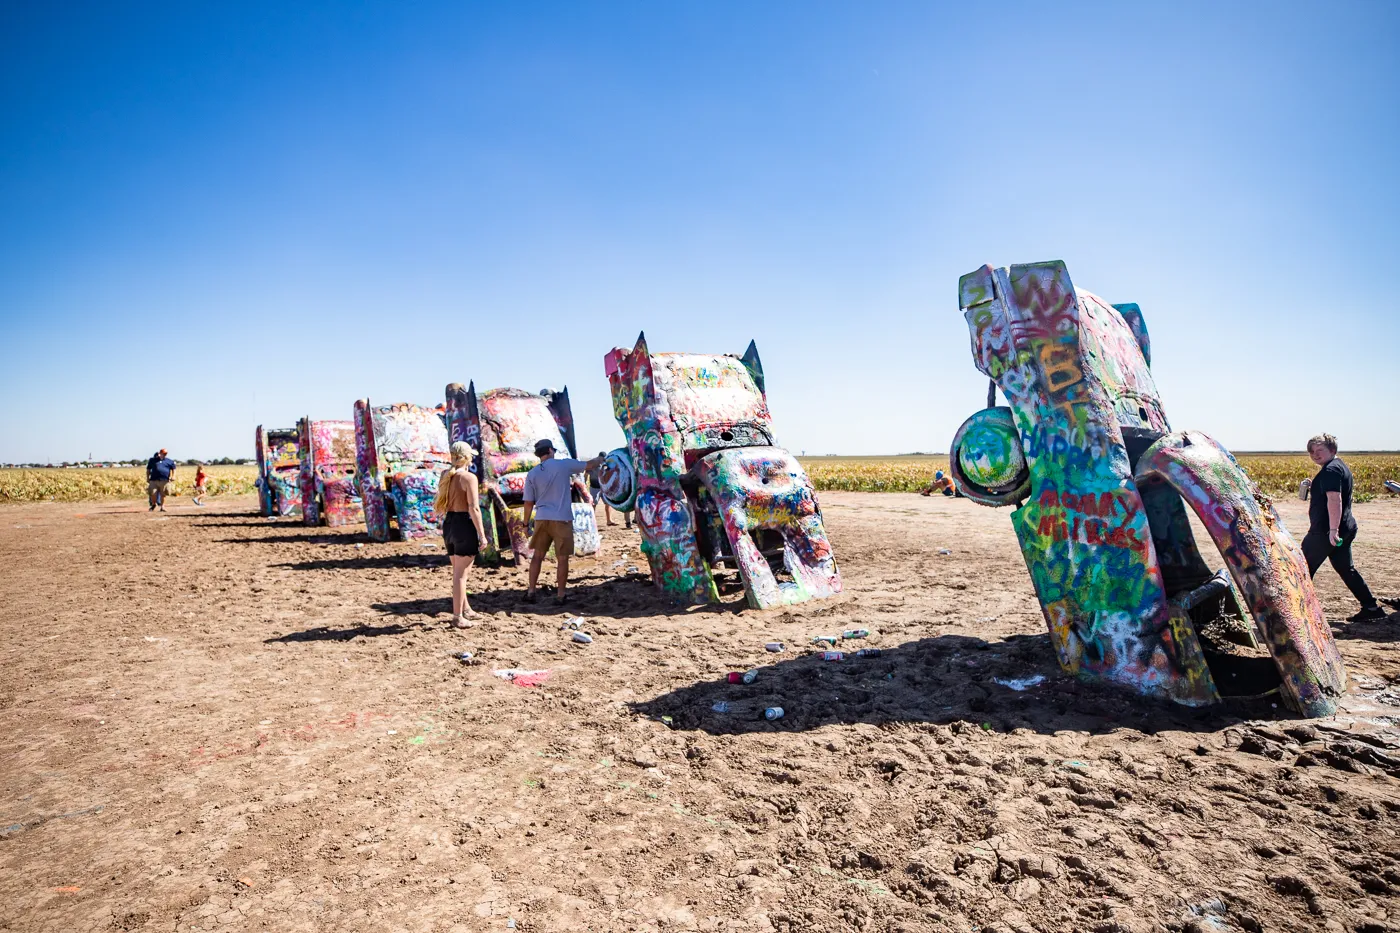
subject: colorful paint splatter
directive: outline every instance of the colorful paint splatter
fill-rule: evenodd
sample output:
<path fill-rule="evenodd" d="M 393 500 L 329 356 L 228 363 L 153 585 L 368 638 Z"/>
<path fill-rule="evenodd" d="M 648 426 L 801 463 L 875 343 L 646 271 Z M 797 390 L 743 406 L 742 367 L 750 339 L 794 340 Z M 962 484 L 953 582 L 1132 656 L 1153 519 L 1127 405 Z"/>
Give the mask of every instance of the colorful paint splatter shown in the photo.
<path fill-rule="evenodd" d="M 489 563 L 501 560 L 501 551 L 509 547 L 515 560 L 531 560 L 530 535 L 522 516 L 525 475 L 540 462 L 533 452 L 536 441 L 549 438 L 557 449 L 577 457 L 571 409 L 567 388 L 560 391 L 546 390 L 538 394 L 514 388 L 497 388 L 478 395 L 472 382 L 465 388 L 458 382 L 446 387 L 446 410 L 451 441 L 464 440 L 480 453 L 473 468 L 480 481 L 483 524 L 488 541 L 482 542 L 479 560 Z M 573 490 L 573 521 L 576 555 L 595 554 L 602 545 L 589 495 L 582 478 L 576 478 Z"/>
<path fill-rule="evenodd" d="M 366 398 L 355 402 L 354 418 L 356 477 L 358 481 L 367 531 L 374 541 L 388 541 L 391 534 L 391 519 L 395 520 L 401 537 L 405 539 L 425 537 L 438 532 L 438 521 L 433 509 L 439 475 L 450 465 L 444 409 L 423 407 L 405 403 L 375 407 Z"/>
<path fill-rule="evenodd" d="M 1344 681 L 1340 661 L 1297 547 L 1270 504 L 1226 451 L 1203 433 L 1172 434 L 1149 368 L 1150 352 L 1146 324 L 1137 305 L 1113 305 L 1074 287 L 1062 262 L 994 268 L 987 266 L 960 279 L 960 303 L 970 329 L 975 363 L 1007 399 L 1008 407 L 987 409 L 968 418 L 953 440 L 950 469 L 960 491 L 984 505 L 1018 505 L 1011 517 L 1063 668 L 1080 676 L 1099 677 L 1194 706 L 1218 701 L 1234 655 L 1214 649 L 1198 636 L 1205 621 L 1249 616 L 1273 657 L 1262 664 L 1286 701 L 1308 716 L 1330 713 Z M 1214 578 L 1195 545 L 1184 504 L 1198 513 L 1224 556 L 1229 577 Z"/>
<path fill-rule="evenodd" d="M 627 449 L 613 452 L 600 476 L 607 500 L 613 507 L 635 509 L 645 552 L 658 588 L 678 600 L 693 603 L 719 600 L 716 570 L 726 566 L 736 568 L 750 606 L 764 608 L 833 595 L 841 590 L 841 578 L 822 522 L 814 488 L 798 461 L 774 442 L 761 362 L 752 342 L 744 355 L 650 354 L 643 334 L 632 350 L 616 348 L 606 357 L 615 415 L 627 438 Z"/>
<path fill-rule="evenodd" d="M 265 516 L 295 516 L 301 514 L 302 500 L 299 475 L 300 471 L 299 434 L 298 429 L 266 429 L 261 424 L 256 429 L 255 454 L 259 469 L 258 483 L 261 513 Z"/>
<path fill-rule="evenodd" d="M 362 523 L 364 519 L 363 507 L 355 472 L 355 435 L 353 422 L 303 419 L 299 421 L 300 465 L 299 481 L 302 499 L 302 516 L 305 524 L 337 527 Z"/>

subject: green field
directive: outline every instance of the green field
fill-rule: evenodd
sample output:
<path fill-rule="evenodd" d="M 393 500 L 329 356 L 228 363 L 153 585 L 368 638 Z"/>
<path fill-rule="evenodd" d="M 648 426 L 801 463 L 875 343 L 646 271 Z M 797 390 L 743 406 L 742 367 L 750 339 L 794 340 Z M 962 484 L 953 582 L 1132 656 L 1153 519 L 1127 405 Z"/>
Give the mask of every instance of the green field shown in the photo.
<path fill-rule="evenodd" d="M 145 493 L 144 467 L 102 469 L 0 469 L 0 503 L 144 498 Z M 893 456 L 831 456 L 799 458 L 818 489 L 875 492 L 917 492 L 927 484 L 937 469 L 947 469 L 947 456 L 922 454 Z M 1244 453 L 1235 455 L 1265 493 L 1274 496 L 1296 495 L 1299 480 L 1313 476 L 1317 469 L 1304 454 L 1276 453 Z M 1344 456 L 1357 478 L 1355 497 L 1359 501 L 1390 495 L 1381 484 L 1387 479 L 1400 480 L 1400 453 L 1360 453 Z M 209 492 L 212 496 L 251 493 L 258 472 L 254 465 L 205 467 L 210 476 Z M 175 496 L 190 495 L 195 468 L 181 466 L 171 490 Z"/>
<path fill-rule="evenodd" d="M 0 503 L 51 501 L 75 502 L 96 500 L 146 498 L 145 467 L 85 468 L 0 469 Z M 209 476 L 207 491 L 211 496 L 250 493 L 258 474 L 257 467 L 252 465 L 208 466 L 204 469 Z M 192 492 L 196 467 L 179 466 L 170 489 L 171 496 L 189 496 Z"/>

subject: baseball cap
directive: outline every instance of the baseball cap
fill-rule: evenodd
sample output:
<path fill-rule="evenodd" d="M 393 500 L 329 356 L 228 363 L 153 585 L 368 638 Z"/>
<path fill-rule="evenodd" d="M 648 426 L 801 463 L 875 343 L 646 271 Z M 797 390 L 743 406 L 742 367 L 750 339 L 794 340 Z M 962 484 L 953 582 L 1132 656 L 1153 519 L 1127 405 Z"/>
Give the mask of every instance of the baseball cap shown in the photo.
<path fill-rule="evenodd" d="M 539 439 L 534 446 L 534 451 L 537 457 L 545 453 L 543 452 L 556 450 L 550 439 Z"/>

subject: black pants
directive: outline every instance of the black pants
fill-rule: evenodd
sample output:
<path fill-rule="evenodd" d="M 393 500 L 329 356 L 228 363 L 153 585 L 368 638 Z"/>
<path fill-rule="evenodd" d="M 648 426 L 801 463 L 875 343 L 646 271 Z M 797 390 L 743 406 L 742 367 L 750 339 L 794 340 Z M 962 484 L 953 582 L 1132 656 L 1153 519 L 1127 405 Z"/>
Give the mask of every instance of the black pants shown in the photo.
<path fill-rule="evenodd" d="M 1311 577 L 1325 560 L 1329 560 L 1344 583 L 1364 609 L 1378 606 L 1375 598 L 1353 563 L 1352 544 L 1357 534 L 1357 527 L 1351 529 L 1342 531 L 1340 545 L 1334 548 L 1330 544 L 1327 533 L 1310 531 L 1303 540 L 1301 545 Z"/>

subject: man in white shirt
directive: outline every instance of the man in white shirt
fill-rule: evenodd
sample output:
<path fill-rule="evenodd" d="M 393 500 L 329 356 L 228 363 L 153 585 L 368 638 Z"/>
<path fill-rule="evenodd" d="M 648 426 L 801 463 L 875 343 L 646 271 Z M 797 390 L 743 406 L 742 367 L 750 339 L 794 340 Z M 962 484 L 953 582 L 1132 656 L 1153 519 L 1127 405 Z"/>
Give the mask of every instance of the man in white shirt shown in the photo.
<path fill-rule="evenodd" d="M 535 446 L 535 453 L 541 462 L 527 474 L 523 496 L 523 519 L 528 524 L 534 514 L 535 528 L 530 544 L 533 552 L 529 570 L 526 602 L 536 602 L 538 581 L 545 553 L 552 542 L 557 562 L 557 602 L 565 601 L 569 559 L 574 549 L 571 492 L 573 475 L 595 469 L 605 459 L 601 457 L 588 461 L 555 457 L 555 448 L 549 439 L 540 439 Z"/>

